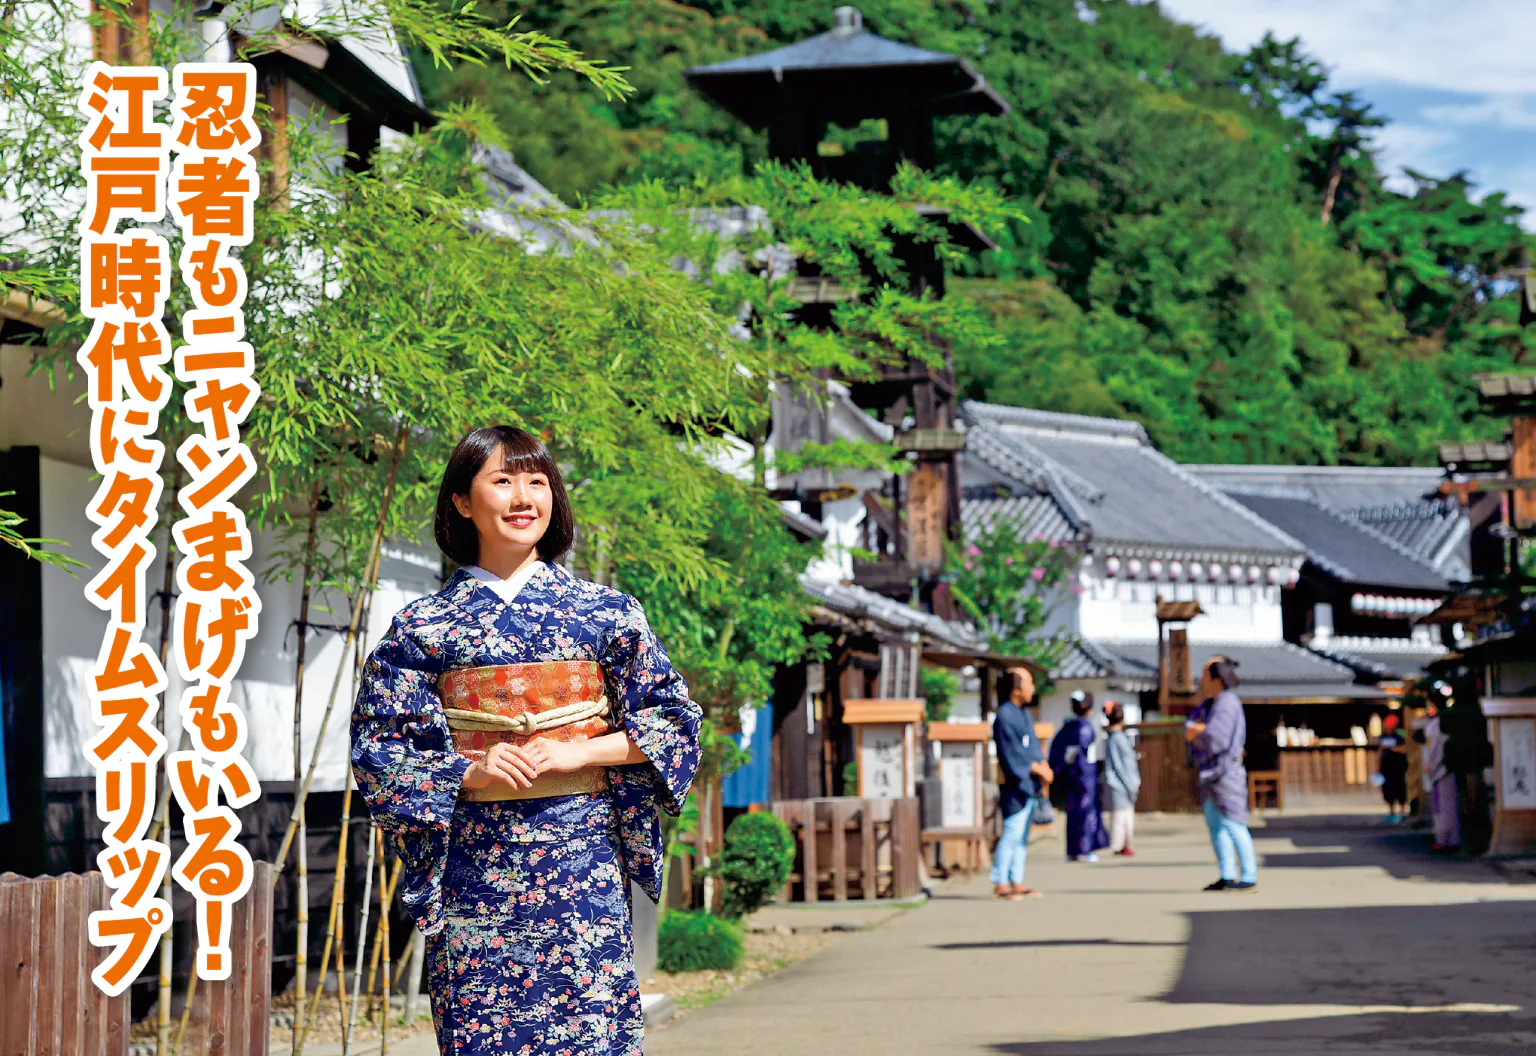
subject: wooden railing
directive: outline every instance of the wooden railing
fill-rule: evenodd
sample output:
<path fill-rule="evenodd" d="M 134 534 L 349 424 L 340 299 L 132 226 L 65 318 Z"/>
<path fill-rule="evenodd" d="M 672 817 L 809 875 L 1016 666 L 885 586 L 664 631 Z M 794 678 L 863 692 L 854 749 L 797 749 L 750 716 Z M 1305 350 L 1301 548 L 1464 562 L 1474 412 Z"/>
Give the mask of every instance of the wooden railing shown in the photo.
<path fill-rule="evenodd" d="M 108 894 L 101 873 L 26 878 L 10 873 L 0 875 L 0 1050 L 4 1056 L 126 1056 L 129 1050 L 128 993 L 109 998 L 93 984 L 90 974 L 106 952 L 88 942 L 89 914 L 108 908 Z M 268 1056 L 273 882 L 270 863 L 257 862 L 250 892 L 234 907 L 229 944 L 235 967 L 227 981 L 199 983 L 183 1049 L 184 1056 Z"/>
<path fill-rule="evenodd" d="M 853 899 L 899 899 L 915 896 L 922 891 L 919 872 L 922 849 L 919 804 L 915 797 L 895 799 L 845 798 L 774 801 L 770 807 L 789 827 L 797 843 L 795 868 L 779 899 L 790 903 Z"/>

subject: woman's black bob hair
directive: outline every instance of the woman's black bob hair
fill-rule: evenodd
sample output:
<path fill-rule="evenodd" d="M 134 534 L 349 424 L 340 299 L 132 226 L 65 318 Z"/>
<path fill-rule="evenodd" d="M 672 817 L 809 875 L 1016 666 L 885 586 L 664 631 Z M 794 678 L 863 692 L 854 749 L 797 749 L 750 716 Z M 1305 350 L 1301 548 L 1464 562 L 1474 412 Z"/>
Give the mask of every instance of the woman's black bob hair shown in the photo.
<path fill-rule="evenodd" d="M 1240 683 L 1236 670 L 1238 666 L 1237 662 L 1227 657 L 1217 656 L 1208 661 L 1206 671 L 1221 683 L 1224 689 L 1229 690 L 1235 689 Z"/>
<path fill-rule="evenodd" d="M 491 458 L 499 453 L 501 470 L 509 474 L 538 473 L 547 478 L 553 501 L 550 522 L 536 549 L 541 560 L 555 562 L 570 549 L 574 536 L 574 520 L 560 470 L 543 442 L 535 435 L 509 424 L 475 429 L 461 438 L 450 456 L 440 485 L 434 520 L 435 539 L 441 551 L 459 566 L 477 565 L 479 558 L 478 533 L 472 521 L 460 514 L 452 500 L 455 495 L 468 495 L 473 480 Z"/>
<path fill-rule="evenodd" d="M 1071 709 L 1076 716 L 1086 716 L 1092 712 L 1094 705 L 1094 699 L 1091 693 L 1081 690 L 1076 690 L 1071 695 Z"/>

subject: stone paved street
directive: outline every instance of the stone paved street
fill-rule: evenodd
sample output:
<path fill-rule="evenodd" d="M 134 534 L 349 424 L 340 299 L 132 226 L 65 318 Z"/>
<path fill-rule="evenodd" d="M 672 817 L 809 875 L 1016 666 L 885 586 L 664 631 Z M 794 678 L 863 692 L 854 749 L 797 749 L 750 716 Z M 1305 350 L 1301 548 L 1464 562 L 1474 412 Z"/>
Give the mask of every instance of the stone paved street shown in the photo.
<path fill-rule="evenodd" d="M 1029 881 L 1047 893 L 1041 900 L 995 903 L 984 880 L 946 886 L 931 902 L 649 1034 L 648 1056 L 947 1053 L 1053 1056 L 1328 1054 L 1525 1054 L 1536 1051 L 1536 887 L 1477 862 L 1443 861 L 1429 856 L 1427 834 L 1388 829 L 1374 816 L 1275 819 L 1255 831 L 1262 866 L 1258 894 L 1202 894 L 1215 872 L 1203 827 L 1195 817 L 1139 818 L 1138 857 L 1078 865 L 1064 863 L 1059 840 L 1040 841 L 1031 846 Z"/>

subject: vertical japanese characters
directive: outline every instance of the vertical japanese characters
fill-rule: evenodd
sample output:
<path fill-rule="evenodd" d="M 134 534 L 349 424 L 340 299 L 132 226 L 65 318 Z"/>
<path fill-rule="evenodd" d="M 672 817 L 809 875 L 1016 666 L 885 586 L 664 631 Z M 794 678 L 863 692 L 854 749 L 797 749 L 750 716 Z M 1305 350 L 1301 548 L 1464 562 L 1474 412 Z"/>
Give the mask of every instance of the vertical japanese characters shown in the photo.
<path fill-rule="evenodd" d="M 247 717 L 230 697 L 247 642 L 256 632 L 260 604 L 249 568 L 252 541 L 244 516 L 232 500 L 257 468 L 239 430 L 260 392 L 254 378 L 254 351 L 245 338 L 243 310 L 248 282 L 241 262 L 229 251 L 251 243 L 256 184 L 255 68 L 246 63 L 188 63 L 175 66 L 170 147 L 173 152 L 167 208 L 184 236 L 179 267 L 193 306 L 181 316 L 183 345 L 176 350 L 173 370 L 186 389 L 186 418 L 201 430 L 184 438 L 175 454 L 191 481 L 176 497 L 185 515 L 172 530 L 182 557 L 176 568 L 175 660 L 185 683 L 178 714 L 193 747 L 168 756 L 167 775 L 185 818 L 187 846 L 171 874 L 196 899 L 199 942 L 197 970 L 202 979 L 227 979 L 232 967 L 228 944 L 232 904 L 249 889 L 253 870 L 248 852 L 236 841 L 241 826 L 234 812 L 260 795 L 254 772 L 241 755 L 247 736 Z"/>
<path fill-rule="evenodd" d="M 153 438 L 173 387 L 163 367 L 171 358 L 170 340 L 162 319 L 171 279 L 169 248 L 165 238 L 134 225 L 163 221 L 171 133 L 153 120 L 154 104 L 167 96 L 167 73 L 159 68 L 114 68 L 98 62 L 89 67 L 80 101 L 88 125 L 80 138 L 87 199 L 80 224 L 82 312 L 94 325 L 78 356 L 87 384 L 93 466 L 103 479 L 86 512 L 98 527 L 91 544 L 106 558 L 104 570 L 86 586 L 86 599 L 108 613 L 109 623 L 86 689 L 99 732 L 84 748 L 97 774 L 97 810 L 106 824 L 98 864 L 112 893 L 109 909 L 90 916 L 90 941 L 112 950 L 91 976 L 99 988 L 117 995 L 136 977 L 171 921 L 170 906 L 155 896 L 170 860 L 169 846 L 145 839 L 153 810 L 158 763 L 167 745 L 155 722 L 157 696 L 167 687 L 159 657 L 141 639 L 146 617 L 146 572 L 158 554 L 151 535 L 157 523 L 164 445 Z"/>
<path fill-rule="evenodd" d="M 251 537 L 233 496 L 255 473 L 254 459 L 239 429 L 258 395 L 252 347 L 244 341 L 245 271 L 229 250 L 250 243 L 257 178 L 251 152 L 260 140 L 253 120 L 255 76 L 248 64 L 181 64 L 174 69 L 170 126 L 154 119 L 171 86 L 162 67 L 112 67 L 96 61 L 88 70 L 79 103 L 87 122 L 80 139 L 87 198 L 80 225 L 82 311 L 94 324 L 78 356 L 87 382 L 93 464 L 103 479 L 86 512 L 99 529 L 91 538 L 106 566 L 86 587 L 86 598 L 109 614 L 108 627 L 87 687 L 98 733 L 84 748 L 97 773 L 97 810 L 106 824 L 98 864 L 112 893 L 109 909 L 91 915 L 90 941 L 112 949 L 91 977 L 102 990 L 117 995 L 137 976 L 171 922 L 171 907 L 155 896 L 166 870 L 197 899 L 198 971 L 207 980 L 229 976 L 229 906 L 249 889 L 252 871 L 234 811 L 260 794 L 254 773 L 242 756 L 247 719 L 229 697 L 248 641 L 256 632 L 259 603 L 249 569 Z M 146 577 L 158 554 L 153 538 L 162 491 L 165 444 L 154 438 L 174 387 L 167 363 L 186 392 L 186 416 L 195 429 L 174 453 L 192 480 L 176 497 L 186 515 L 172 527 L 179 551 L 174 636 L 177 671 L 186 684 L 177 709 L 193 749 L 166 756 L 166 774 L 185 816 L 187 849 L 172 866 L 168 844 L 145 839 L 154 810 L 157 768 L 168 747 L 155 721 L 156 702 L 169 683 L 157 654 L 142 641 L 147 609 Z M 172 272 L 170 243 L 145 225 L 163 224 L 169 214 L 184 233 L 179 265 L 194 308 L 181 313 L 184 345 L 174 352 L 164 319 Z"/>

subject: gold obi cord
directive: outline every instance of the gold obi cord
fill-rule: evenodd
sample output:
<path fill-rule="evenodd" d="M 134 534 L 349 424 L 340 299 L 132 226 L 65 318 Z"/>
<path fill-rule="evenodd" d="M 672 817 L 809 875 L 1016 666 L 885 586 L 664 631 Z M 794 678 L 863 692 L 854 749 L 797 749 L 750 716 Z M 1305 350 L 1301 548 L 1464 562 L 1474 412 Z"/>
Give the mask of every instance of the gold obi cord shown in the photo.
<path fill-rule="evenodd" d="M 457 752 L 475 762 L 497 743 L 526 744 L 538 737 L 577 743 L 608 733 L 611 710 L 604 694 L 601 668 L 592 661 L 557 661 L 549 662 L 462 668 L 446 672 L 439 678 L 439 691 Z M 462 791 L 462 799 L 479 802 L 539 798 L 603 791 L 608 787 L 606 767 L 590 767 L 571 773 L 541 774 L 529 789 L 515 788 L 499 782 L 482 789 Z"/>

